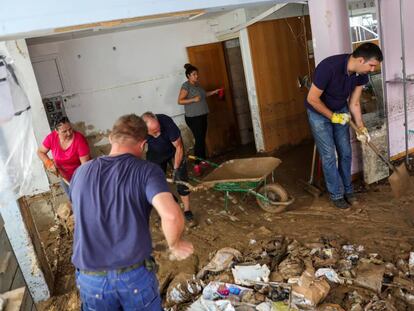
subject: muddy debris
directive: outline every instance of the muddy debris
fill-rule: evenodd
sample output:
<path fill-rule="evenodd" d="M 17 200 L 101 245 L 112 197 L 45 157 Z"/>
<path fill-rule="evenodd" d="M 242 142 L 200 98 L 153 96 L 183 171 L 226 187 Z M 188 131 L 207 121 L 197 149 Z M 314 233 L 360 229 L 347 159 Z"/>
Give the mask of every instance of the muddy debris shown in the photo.
<path fill-rule="evenodd" d="M 179 273 L 171 282 L 167 291 L 165 307 L 169 310 L 241 310 L 255 310 L 272 311 L 283 310 L 354 311 L 411 310 L 414 306 L 414 278 L 412 274 L 413 255 L 409 252 L 396 257 L 393 262 L 385 262 L 378 253 L 368 253 L 362 245 L 352 245 L 338 239 L 321 238 L 315 242 L 302 244 L 296 240 L 277 235 L 274 239 L 258 238 L 267 229 L 263 227 L 260 233 L 256 231 L 239 250 L 227 247 L 219 250 L 211 255 L 209 262 L 201 263 L 202 269 L 195 275 Z"/>

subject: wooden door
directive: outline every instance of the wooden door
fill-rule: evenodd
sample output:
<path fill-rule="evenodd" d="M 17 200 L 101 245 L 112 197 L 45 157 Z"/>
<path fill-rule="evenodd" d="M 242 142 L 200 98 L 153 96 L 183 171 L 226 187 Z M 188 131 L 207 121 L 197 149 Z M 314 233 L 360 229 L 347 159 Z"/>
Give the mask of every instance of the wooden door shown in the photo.
<path fill-rule="evenodd" d="M 220 100 L 216 94 L 207 98 L 208 107 L 210 112 L 208 118 L 208 126 L 206 142 L 208 156 L 220 154 L 233 148 L 237 145 L 238 138 L 237 133 L 237 127 L 231 95 L 231 92 L 227 72 L 223 47 L 222 42 L 217 43 L 188 47 L 187 51 L 190 63 L 199 69 L 199 83 L 207 92 L 221 87 L 225 87 L 225 94 L 224 99 Z"/>
<path fill-rule="evenodd" d="M 309 19 L 294 17 L 256 23 L 248 28 L 254 74 L 263 133 L 266 151 L 272 151 L 283 145 L 296 144 L 307 138 L 311 138 L 304 102 L 307 92 L 306 88 L 298 86 L 298 77 L 312 74 L 314 67 L 313 59 L 308 51 L 308 41 L 311 37 Z"/>

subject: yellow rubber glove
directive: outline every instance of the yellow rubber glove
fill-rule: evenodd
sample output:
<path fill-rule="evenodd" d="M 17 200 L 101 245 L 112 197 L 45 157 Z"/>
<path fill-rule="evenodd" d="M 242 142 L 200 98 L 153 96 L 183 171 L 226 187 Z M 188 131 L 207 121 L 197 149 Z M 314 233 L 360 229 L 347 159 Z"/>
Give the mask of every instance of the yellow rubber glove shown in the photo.
<path fill-rule="evenodd" d="M 357 138 L 360 142 L 365 143 L 370 142 L 371 139 L 368 131 L 366 127 L 361 127 L 357 130 L 359 130 L 356 134 Z"/>
<path fill-rule="evenodd" d="M 331 118 L 331 122 L 337 124 L 345 125 L 345 124 L 349 123 L 350 119 L 350 115 L 347 113 L 333 113 L 332 117 Z"/>

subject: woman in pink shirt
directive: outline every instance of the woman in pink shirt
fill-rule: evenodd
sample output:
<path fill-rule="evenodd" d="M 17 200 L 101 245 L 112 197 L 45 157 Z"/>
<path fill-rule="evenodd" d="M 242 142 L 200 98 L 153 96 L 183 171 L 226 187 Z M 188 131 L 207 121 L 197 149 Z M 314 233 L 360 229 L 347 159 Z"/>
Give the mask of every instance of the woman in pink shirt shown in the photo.
<path fill-rule="evenodd" d="M 55 130 L 50 133 L 44 140 L 37 153 L 47 169 L 53 173 L 62 177 L 61 185 L 68 195 L 68 185 L 76 169 L 82 164 L 90 159 L 90 153 L 88 144 L 86 138 L 81 133 L 74 131 L 67 117 L 63 117 L 55 122 Z M 47 154 L 50 150 L 52 154 L 53 160 L 49 158 Z"/>

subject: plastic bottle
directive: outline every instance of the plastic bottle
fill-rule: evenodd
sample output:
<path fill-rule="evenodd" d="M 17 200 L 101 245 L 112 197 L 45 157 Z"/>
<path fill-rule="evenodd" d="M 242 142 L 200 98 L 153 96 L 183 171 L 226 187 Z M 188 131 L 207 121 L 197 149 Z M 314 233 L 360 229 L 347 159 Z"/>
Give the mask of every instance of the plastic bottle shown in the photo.
<path fill-rule="evenodd" d="M 237 295 L 239 295 L 241 291 L 238 287 L 230 286 L 228 289 L 230 294 Z"/>

